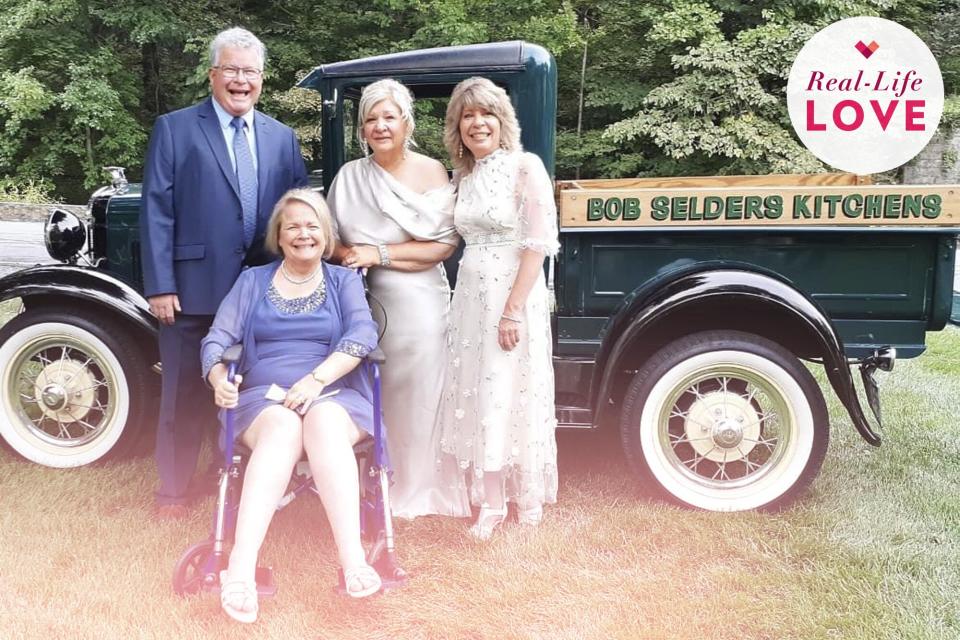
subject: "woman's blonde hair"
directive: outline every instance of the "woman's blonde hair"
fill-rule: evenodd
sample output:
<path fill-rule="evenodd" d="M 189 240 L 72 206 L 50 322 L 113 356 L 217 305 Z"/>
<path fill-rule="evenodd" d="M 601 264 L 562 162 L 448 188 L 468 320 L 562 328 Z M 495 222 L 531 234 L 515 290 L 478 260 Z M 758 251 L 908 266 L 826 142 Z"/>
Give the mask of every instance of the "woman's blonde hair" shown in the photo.
<path fill-rule="evenodd" d="M 375 105 L 384 100 L 390 100 L 399 107 L 401 118 L 406 126 L 406 135 L 404 141 L 405 149 L 416 145 L 412 137 L 415 129 L 414 110 L 414 102 L 412 94 L 408 88 L 396 80 L 388 78 L 371 83 L 363 89 L 358 108 L 358 118 L 357 137 L 364 155 L 368 155 L 368 146 L 363 134 L 364 124 L 369 113 Z"/>
<path fill-rule="evenodd" d="M 299 202 L 308 206 L 316 214 L 321 230 L 321 251 L 324 260 L 330 257 L 335 247 L 330 211 L 323 197 L 318 193 L 310 189 L 298 188 L 286 192 L 278 201 L 274 207 L 269 220 L 265 240 L 265 245 L 268 250 L 282 257 L 283 253 L 278 242 L 279 232 L 282 220 L 282 215 L 286 207 L 292 202 Z"/>
<path fill-rule="evenodd" d="M 471 171 L 476 161 L 472 153 L 463 143 L 460 133 L 460 119 L 464 109 L 470 107 L 480 107 L 494 115 L 500 121 L 501 133 L 500 146 L 507 151 L 522 151 L 520 136 L 521 130 L 513 106 L 506 91 L 489 80 L 481 77 L 473 77 L 460 82 L 454 89 L 447 107 L 444 130 L 444 143 L 455 169 L 465 172 Z"/>

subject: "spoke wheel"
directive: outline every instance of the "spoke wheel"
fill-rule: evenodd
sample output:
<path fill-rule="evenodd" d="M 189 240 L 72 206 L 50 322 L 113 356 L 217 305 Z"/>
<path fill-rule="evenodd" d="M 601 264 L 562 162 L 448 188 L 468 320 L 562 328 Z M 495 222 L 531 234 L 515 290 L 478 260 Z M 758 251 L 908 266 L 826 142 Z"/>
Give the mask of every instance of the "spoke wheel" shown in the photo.
<path fill-rule="evenodd" d="M 621 434 L 628 459 L 640 478 L 674 501 L 689 506 L 718 511 L 781 507 L 789 503 L 812 481 L 821 466 L 828 442 L 828 419 L 823 397 L 811 375 L 794 356 L 768 339 L 733 331 L 695 334 L 672 343 L 654 355 L 636 375 L 628 391 L 621 420 Z"/>
<path fill-rule="evenodd" d="M 181 596 L 199 593 L 204 588 L 210 589 L 217 584 L 219 571 L 225 567 L 213 557 L 213 541 L 205 540 L 193 545 L 186 550 L 175 566 L 172 581 L 174 592 Z"/>
<path fill-rule="evenodd" d="M 111 321 L 82 314 L 33 309 L 15 317 L 0 330 L 0 435 L 13 450 L 28 460 L 51 467 L 71 467 L 85 465 L 132 448 L 144 420 L 142 408 L 147 396 L 147 370 L 129 336 Z"/>

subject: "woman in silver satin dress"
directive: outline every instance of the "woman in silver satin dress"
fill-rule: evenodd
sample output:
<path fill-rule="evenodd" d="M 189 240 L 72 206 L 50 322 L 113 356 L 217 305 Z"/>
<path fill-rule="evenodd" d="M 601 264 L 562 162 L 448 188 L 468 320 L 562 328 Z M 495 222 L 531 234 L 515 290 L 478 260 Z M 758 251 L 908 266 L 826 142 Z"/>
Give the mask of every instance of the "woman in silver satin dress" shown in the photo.
<path fill-rule="evenodd" d="M 371 292 L 384 306 L 388 327 L 380 344 L 388 360 L 383 368 L 384 409 L 388 447 L 396 484 L 391 490 L 391 505 L 394 516 L 409 518 L 430 514 L 470 516 L 470 505 L 465 492 L 452 485 L 441 486 L 437 459 L 438 439 L 437 412 L 444 381 L 445 342 L 451 293 L 441 261 L 451 255 L 460 240 L 453 226 L 454 190 L 441 163 L 411 150 L 414 127 L 412 96 L 406 87 L 388 78 L 365 87 L 359 104 L 360 144 L 371 155 L 344 165 L 334 180 L 327 199 L 333 214 L 339 244 L 333 257 L 346 267 L 366 267 Z"/>

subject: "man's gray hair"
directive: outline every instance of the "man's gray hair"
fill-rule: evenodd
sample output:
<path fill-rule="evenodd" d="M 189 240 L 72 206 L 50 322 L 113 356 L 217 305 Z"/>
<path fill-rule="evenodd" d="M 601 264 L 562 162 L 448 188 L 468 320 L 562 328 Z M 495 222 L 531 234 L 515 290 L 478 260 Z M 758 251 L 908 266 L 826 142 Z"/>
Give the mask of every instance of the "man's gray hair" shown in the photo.
<path fill-rule="evenodd" d="M 253 49 L 260 59 L 260 66 L 263 67 L 266 61 L 266 49 L 264 45 L 254 34 L 247 30 L 239 27 L 233 27 L 217 34 L 211 42 L 209 50 L 211 67 L 218 66 L 220 51 L 224 48 Z"/>

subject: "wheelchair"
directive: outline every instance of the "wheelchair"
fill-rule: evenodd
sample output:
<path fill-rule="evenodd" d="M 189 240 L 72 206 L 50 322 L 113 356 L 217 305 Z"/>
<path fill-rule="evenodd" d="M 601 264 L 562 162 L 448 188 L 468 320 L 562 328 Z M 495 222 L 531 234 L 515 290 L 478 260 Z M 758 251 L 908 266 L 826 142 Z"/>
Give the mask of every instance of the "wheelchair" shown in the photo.
<path fill-rule="evenodd" d="M 366 561 L 381 576 L 383 592 L 403 586 L 409 577 L 397 562 L 389 500 L 390 473 L 387 462 L 385 436 L 382 421 L 379 365 L 384 362 L 383 352 L 377 347 L 360 365 L 371 378 L 373 389 L 373 437 L 361 440 L 354 448 L 360 471 L 361 536 L 367 548 Z M 226 569 L 235 529 L 245 456 L 234 449 L 233 411 L 227 409 L 225 421 L 226 435 L 222 466 L 219 472 L 215 513 L 211 532 L 208 538 L 189 547 L 175 565 L 172 583 L 174 591 L 179 595 L 202 593 L 220 594 L 220 571 Z M 316 491 L 307 465 L 300 463 L 295 469 L 288 491 L 277 506 L 279 511 L 303 492 Z M 277 589 L 271 567 L 258 566 L 255 573 L 259 597 L 273 596 Z M 242 352 L 242 345 L 234 345 L 226 350 L 221 358 L 232 380 L 235 375 Z M 342 571 L 338 568 L 338 583 L 334 588 L 341 593 L 347 592 Z"/>

